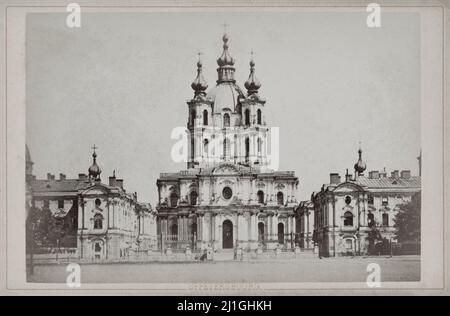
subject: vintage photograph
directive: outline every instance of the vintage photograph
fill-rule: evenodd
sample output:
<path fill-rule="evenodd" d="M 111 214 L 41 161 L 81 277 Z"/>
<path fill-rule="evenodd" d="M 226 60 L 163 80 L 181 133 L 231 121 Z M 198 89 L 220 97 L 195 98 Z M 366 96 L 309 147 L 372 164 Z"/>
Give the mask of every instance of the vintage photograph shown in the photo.
<path fill-rule="evenodd" d="M 74 289 L 89 285 L 151 284 L 186 285 L 190 291 L 247 289 L 251 292 L 277 284 L 276 290 L 296 285 L 343 287 L 356 284 L 372 290 L 386 286 L 409 287 L 424 282 L 424 226 L 424 212 L 444 213 L 442 209 L 425 210 L 422 194 L 428 180 L 423 160 L 438 153 L 429 150 L 432 140 L 423 134 L 432 131 L 425 126 L 424 60 L 429 55 L 424 50 L 424 15 L 421 8 L 386 8 L 376 3 L 344 7 L 185 7 L 91 7 L 73 3 L 55 8 L 29 10 L 24 16 L 23 45 L 24 69 L 24 199 L 23 246 L 14 250 L 24 257 L 24 279 L 27 286 L 59 285 Z"/>

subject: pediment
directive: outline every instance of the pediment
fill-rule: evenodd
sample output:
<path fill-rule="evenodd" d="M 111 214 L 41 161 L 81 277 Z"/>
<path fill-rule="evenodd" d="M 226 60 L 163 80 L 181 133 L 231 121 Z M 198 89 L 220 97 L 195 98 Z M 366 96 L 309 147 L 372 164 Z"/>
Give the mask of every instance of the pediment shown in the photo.
<path fill-rule="evenodd" d="M 111 190 L 102 185 L 95 185 L 86 189 L 81 192 L 82 195 L 97 195 L 108 194 L 110 191 Z"/>
<path fill-rule="evenodd" d="M 364 189 L 360 186 L 356 184 L 350 183 L 344 183 L 339 185 L 332 191 L 337 192 L 351 192 L 360 191 L 364 191 Z"/>
<path fill-rule="evenodd" d="M 264 188 L 265 186 L 264 182 L 260 181 L 261 182 L 257 182 L 256 185 L 257 188 Z"/>
<path fill-rule="evenodd" d="M 232 175 L 240 173 L 239 172 L 239 171 L 234 165 L 228 164 L 223 164 L 225 165 L 221 165 L 215 168 L 212 173 L 215 175 L 228 175 L 232 174 Z"/>

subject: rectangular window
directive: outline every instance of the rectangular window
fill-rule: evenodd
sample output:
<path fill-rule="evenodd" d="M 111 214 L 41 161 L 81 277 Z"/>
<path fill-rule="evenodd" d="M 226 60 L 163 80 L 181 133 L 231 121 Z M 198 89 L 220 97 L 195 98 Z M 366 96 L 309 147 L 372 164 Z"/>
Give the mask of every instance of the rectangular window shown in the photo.
<path fill-rule="evenodd" d="M 386 213 L 385 212 L 382 216 L 382 218 L 383 226 L 384 226 L 388 227 L 389 225 L 389 215 Z"/>
<path fill-rule="evenodd" d="M 346 241 L 346 249 L 349 250 L 347 251 L 352 250 L 353 244 L 352 240 L 348 239 Z"/>
<path fill-rule="evenodd" d="M 63 209 L 64 207 L 64 200 L 58 200 L 58 208 Z"/>
<path fill-rule="evenodd" d="M 373 205 L 374 203 L 374 197 L 372 196 L 368 196 L 368 203 L 369 205 Z"/>
<path fill-rule="evenodd" d="M 383 197 L 382 198 L 382 206 L 387 206 L 388 204 L 388 198 L 389 197 L 385 196 Z"/>

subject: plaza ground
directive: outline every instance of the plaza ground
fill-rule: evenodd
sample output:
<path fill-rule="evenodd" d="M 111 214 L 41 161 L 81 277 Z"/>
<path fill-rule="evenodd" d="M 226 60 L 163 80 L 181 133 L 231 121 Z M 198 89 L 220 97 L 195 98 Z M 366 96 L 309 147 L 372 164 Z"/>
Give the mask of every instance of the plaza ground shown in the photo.
<path fill-rule="evenodd" d="M 420 280 L 420 256 L 406 256 L 402 257 L 332 258 L 303 258 L 299 260 L 246 261 L 240 262 L 231 261 L 199 262 L 168 262 L 81 264 L 81 283 L 172 283 L 249 282 L 365 282 L 368 276 L 367 267 L 370 263 L 378 263 L 381 269 L 381 282 L 411 282 Z M 36 265 L 34 269 L 34 274 L 29 276 L 29 282 L 50 283 L 65 283 L 68 275 L 66 269 L 67 263 L 56 264 Z"/>

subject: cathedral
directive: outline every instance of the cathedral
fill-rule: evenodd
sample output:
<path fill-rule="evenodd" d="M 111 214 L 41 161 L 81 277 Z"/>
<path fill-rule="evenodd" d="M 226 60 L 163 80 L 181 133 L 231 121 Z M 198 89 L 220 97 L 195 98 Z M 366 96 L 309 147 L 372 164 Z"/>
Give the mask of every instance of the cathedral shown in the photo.
<path fill-rule="evenodd" d="M 295 230 L 294 209 L 298 204 L 296 196 L 299 182 L 293 171 L 275 171 L 270 165 L 270 129 L 267 123 L 265 113 L 266 102 L 259 94 L 261 84 L 255 74 L 255 63 L 252 56 L 250 63 L 250 74 L 244 85 L 245 90 L 238 85 L 235 78 L 235 61 L 229 51 L 229 38 L 226 33 L 223 37 L 223 52 L 217 60 L 217 84 L 210 90 L 203 76 L 201 59 L 197 64 L 197 75 L 191 86 L 194 92 L 193 98 L 187 102 L 187 110 L 188 151 L 187 168 L 176 173 L 162 173 L 157 181 L 158 195 L 157 213 L 158 223 L 158 239 L 162 250 L 172 249 L 183 250 L 187 248 L 199 250 L 208 248 L 218 252 L 227 249 L 257 250 L 266 250 L 279 248 L 288 249 L 294 248 Z"/>

